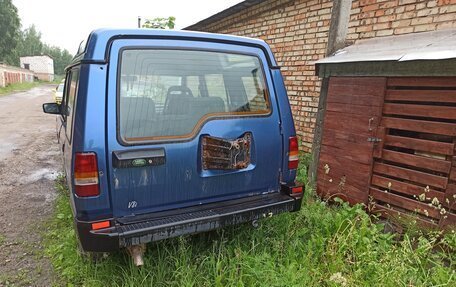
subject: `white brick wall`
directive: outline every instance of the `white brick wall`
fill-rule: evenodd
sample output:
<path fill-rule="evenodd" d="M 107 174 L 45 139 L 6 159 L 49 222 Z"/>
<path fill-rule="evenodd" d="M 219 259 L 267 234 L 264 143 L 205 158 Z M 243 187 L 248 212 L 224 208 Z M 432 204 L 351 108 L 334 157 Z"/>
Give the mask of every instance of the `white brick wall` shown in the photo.
<path fill-rule="evenodd" d="M 25 64 L 29 64 L 29 68 L 30 70 L 35 72 L 36 73 L 45 74 L 49 74 L 53 75 L 54 73 L 54 66 L 53 59 L 46 55 L 42 55 L 44 56 L 35 56 L 21 57 L 20 60 L 20 66 L 25 69 Z"/>

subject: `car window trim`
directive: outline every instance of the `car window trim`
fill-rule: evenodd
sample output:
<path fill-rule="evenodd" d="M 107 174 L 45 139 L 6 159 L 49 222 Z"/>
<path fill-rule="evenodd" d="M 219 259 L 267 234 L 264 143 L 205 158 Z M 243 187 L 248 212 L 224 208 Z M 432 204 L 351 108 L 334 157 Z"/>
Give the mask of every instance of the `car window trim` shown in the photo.
<path fill-rule="evenodd" d="M 73 75 L 77 70 L 78 74 L 78 77 L 76 83 L 72 109 L 71 118 L 71 126 L 68 127 L 67 120 L 68 115 L 66 115 L 65 122 L 65 134 L 67 139 L 70 144 L 72 143 L 73 133 L 74 121 L 76 104 L 77 96 L 79 91 L 80 73 L 80 66 L 76 66 L 71 69 L 71 76 L 69 84 L 71 85 L 72 77 L 73 79 Z M 70 133 L 68 136 L 68 128 L 70 129 Z M 71 89 L 69 89 L 70 93 Z M 67 105 L 68 107 L 68 102 Z"/>

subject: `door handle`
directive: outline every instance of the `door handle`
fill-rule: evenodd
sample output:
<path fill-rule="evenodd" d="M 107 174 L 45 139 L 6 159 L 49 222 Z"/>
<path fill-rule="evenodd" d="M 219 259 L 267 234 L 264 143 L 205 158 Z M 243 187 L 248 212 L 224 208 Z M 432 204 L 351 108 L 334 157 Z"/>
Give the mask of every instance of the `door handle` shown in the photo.
<path fill-rule="evenodd" d="M 368 128 L 369 131 L 372 131 L 373 130 L 372 125 L 372 124 L 375 119 L 374 117 L 373 117 L 369 119 Z"/>

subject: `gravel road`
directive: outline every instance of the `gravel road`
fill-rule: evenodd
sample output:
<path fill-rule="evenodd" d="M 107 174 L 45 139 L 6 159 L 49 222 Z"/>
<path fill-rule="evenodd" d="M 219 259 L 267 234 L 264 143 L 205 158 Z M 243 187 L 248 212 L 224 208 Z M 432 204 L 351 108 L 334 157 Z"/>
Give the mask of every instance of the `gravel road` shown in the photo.
<path fill-rule="evenodd" d="M 56 122 L 55 116 L 44 114 L 41 105 L 45 102 L 51 102 L 54 85 L 42 85 L 29 91 L 0 96 L 0 286 L 48 286 L 52 284 L 52 268 L 49 262 L 42 254 L 42 238 L 44 223 L 51 214 L 55 197 L 54 180 L 61 169 L 61 164 L 55 130 Z"/>

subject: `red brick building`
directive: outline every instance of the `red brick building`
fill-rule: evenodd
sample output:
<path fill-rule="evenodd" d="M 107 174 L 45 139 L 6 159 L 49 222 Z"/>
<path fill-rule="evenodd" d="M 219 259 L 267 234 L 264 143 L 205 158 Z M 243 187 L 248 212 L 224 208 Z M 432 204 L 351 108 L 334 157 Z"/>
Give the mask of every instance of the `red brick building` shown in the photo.
<path fill-rule="evenodd" d="M 307 152 L 312 151 L 313 133 L 317 116 L 321 82 L 315 74 L 314 62 L 342 47 L 363 39 L 436 30 L 456 27 L 456 0 L 338 0 L 247 0 L 186 28 L 192 30 L 232 34 L 260 38 L 266 41 L 272 48 L 283 73 L 294 115 L 297 130 L 302 142 L 302 149 Z"/>

